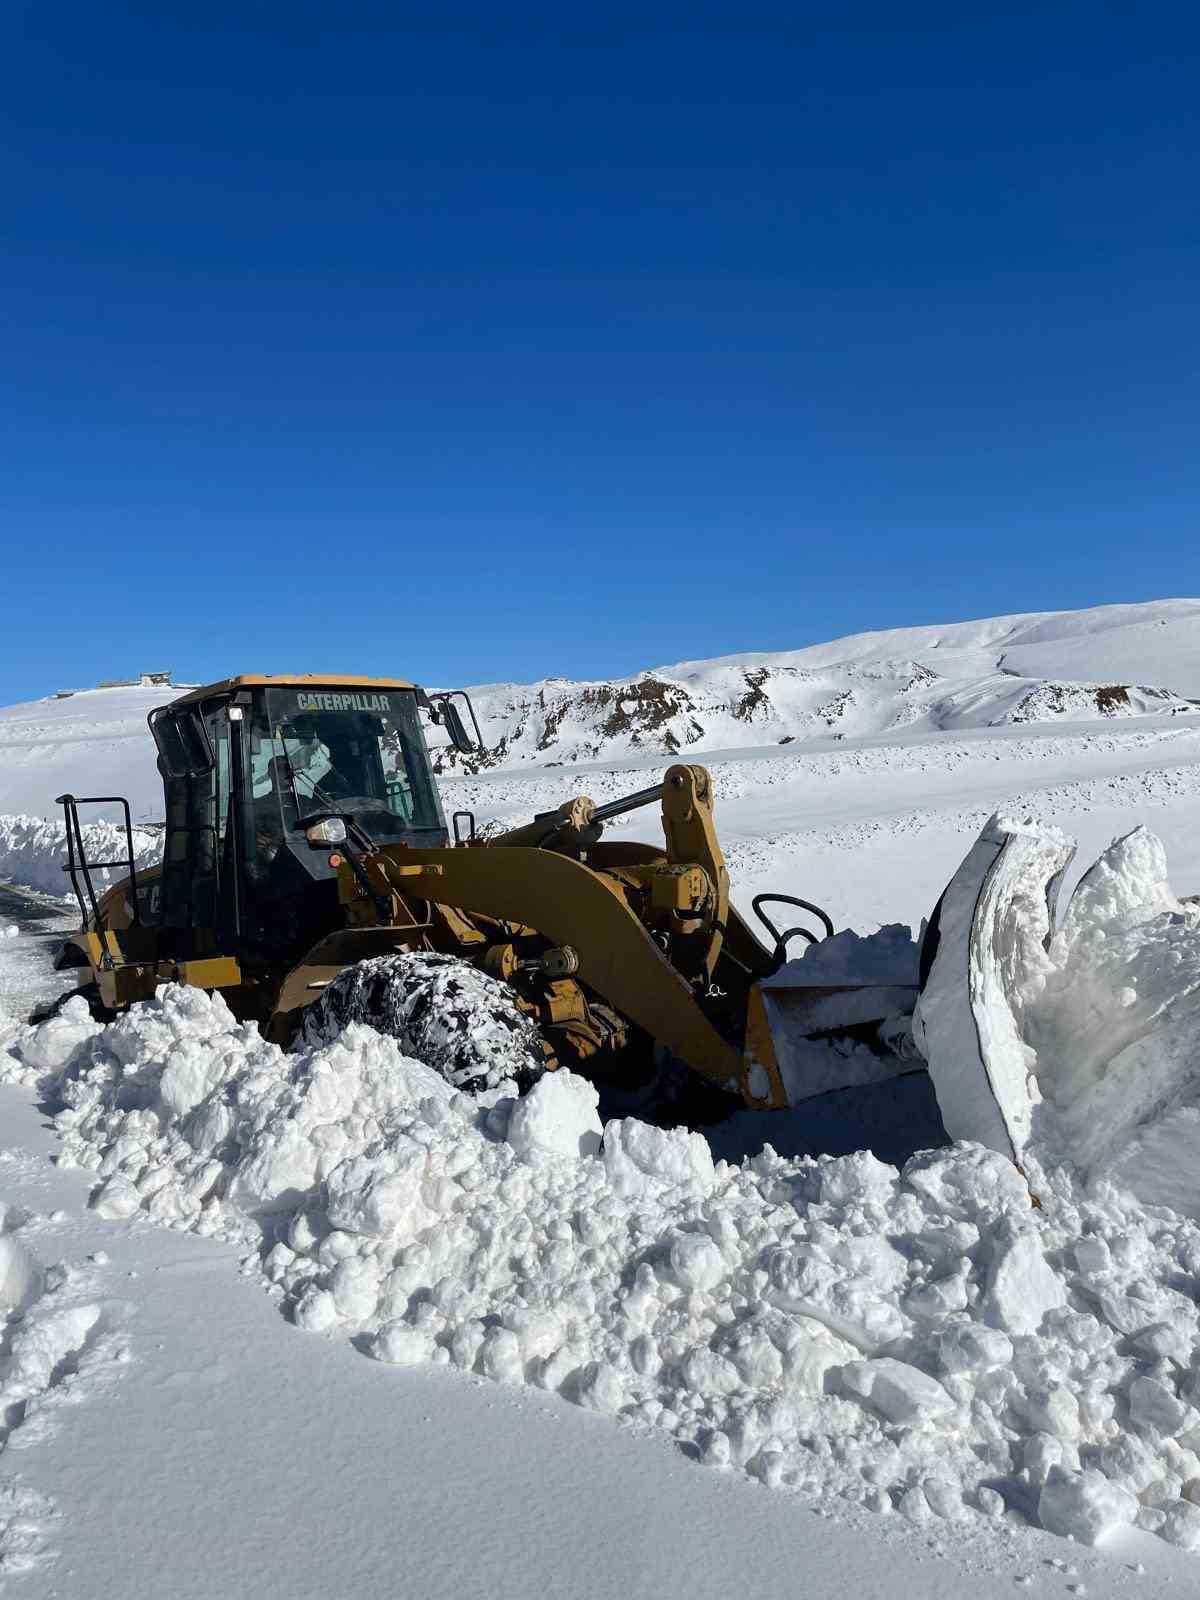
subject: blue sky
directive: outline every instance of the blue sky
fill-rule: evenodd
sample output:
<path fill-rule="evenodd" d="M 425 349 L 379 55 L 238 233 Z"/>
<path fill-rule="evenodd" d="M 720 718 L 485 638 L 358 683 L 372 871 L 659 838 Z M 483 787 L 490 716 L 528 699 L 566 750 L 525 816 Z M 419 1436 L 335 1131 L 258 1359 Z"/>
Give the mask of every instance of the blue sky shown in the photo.
<path fill-rule="evenodd" d="M 0 535 L 4 547 L 0 702 L 163 664 L 194 679 L 241 670 L 365 670 L 442 682 L 610 673 L 744 648 L 785 648 L 870 627 L 1200 592 L 1200 216 L 1200 9 L 1173 3 L 660 3 L 484 4 L 10 3 L 0 9 Z"/>

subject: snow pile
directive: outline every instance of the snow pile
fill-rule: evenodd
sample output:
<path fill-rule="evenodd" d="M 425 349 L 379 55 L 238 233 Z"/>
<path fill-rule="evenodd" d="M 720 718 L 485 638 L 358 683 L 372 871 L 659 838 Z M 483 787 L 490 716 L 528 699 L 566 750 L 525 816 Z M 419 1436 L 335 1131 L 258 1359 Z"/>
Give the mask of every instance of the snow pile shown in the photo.
<path fill-rule="evenodd" d="M 49 1527 L 58 1514 L 52 1502 L 6 1473 L 10 1451 L 36 1444 L 55 1429 L 61 1407 L 77 1403 L 89 1389 L 114 1380 L 129 1356 L 120 1330 L 120 1314 L 112 1305 L 93 1298 L 90 1270 L 61 1263 L 44 1268 L 26 1246 L 21 1235 L 30 1218 L 0 1203 L 0 1577 L 27 1572 L 54 1559 L 48 1541 Z"/>
<path fill-rule="evenodd" d="M 919 980 L 920 945 L 906 924 L 890 924 L 869 935 L 862 935 L 848 929 L 826 937 L 808 946 L 799 958 L 788 962 L 764 982 L 764 987 L 863 985 L 916 986 Z"/>
<path fill-rule="evenodd" d="M 0 815 L 0 879 L 20 884 L 61 898 L 72 893 L 69 878 L 63 869 L 67 859 L 66 825 L 61 818 L 48 819 L 19 815 Z M 124 861 L 127 847 L 124 829 L 110 822 L 100 821 L 82 825 L 83 845 L 90 861 Z M 160 861 L 162 849 L 162 833 L 135 828 L 133 834 L 135 866 L 140 870 Z M 97 894 L 128 875 L 127 869 L 118 868 L 114 871 L 92 871 L 92 881 Z"/>
<path fill-rule="evenodd" d="M 1131 1520 L 1187 1547 L 1200 1543 L 1200 1227 L 1165 1211 L 1146 1212 L 1113 1186 L 1087 1194 L 1065 1170 L 1036 1172 L 1041 1211 L 1010 1161 L 976 1144 L 916 1156 L 899 1172 L 869 1155 L 788 1162 L 769 1150 L 739 1166 L 715 1163 L 701 1135 L 623 1120 L 599 1127 L 594 1090 L 564 1072 L 545 1077 L 524 1099 L 474 1103 L 373 1031 L 352 1024 L 339 1040 L 286 1055 L 234 1020 L 220 998 L 172 988 L 102 1029 L 73 1001 L 55 1021 L 13 1033 L 2 1072 L 57 1099 L 63 1161 L 96 1173 L 98 1207 L 251 1243 L 265 1278 L 302 1328 L 351 1336 L 381 1361 L 440 1365 L 553 1391 L 575 1404 L 665 1432 L 710 1466 L 740 1470 L 770 1485 L 942 1526 L 1006 1519 L 1092 1540 Z"/>
<path fill-rule="evenodd" d="M 907 926 L 893 923 L 864 936 L 847 929 L 808 946 L 801 957 L 787 963 L 762 983 L 767 1015 L 782 1081 L 790 1106 L 837 1089 L 880 1083 L 923 1067 L 912 1040 L 910 1020 L 918 984 L 920 947 Z M 888 1048 L 882 1051 L 847 1036 L 813 1037 L 849 1025 L 869 1025 Z"/>
<path fill-rule="evenodd" d="M 599 1096 L 594 1087 L 584 1079 L 567 1071 L 542 1077 L 532 1090 L 511 1107 L 507 1128 L 508 1143 L 520 1155 L 530 1160 L 543 1155 L 571 1157 L 596 1155 L 600 1152 L 603 1130 L 598 1115 Z"/>

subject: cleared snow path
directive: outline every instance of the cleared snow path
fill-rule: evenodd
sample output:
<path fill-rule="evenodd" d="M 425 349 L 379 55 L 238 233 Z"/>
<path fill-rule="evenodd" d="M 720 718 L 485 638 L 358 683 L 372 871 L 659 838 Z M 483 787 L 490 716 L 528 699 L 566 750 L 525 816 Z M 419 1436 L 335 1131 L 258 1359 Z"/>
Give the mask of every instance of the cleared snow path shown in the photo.
<path fill-rule="evenodd" d="M 78 914 L 73 904 L 68 907 L 0 883 L 0 1029 L 5 1012 L 14 1017 L 25 1017 L 40 1003 L 48 1002 L 65 989 L 75 987 L 75 973 L 57 974 L 52 967 L 53 955 L 64 934 L 78 927 Z"/>

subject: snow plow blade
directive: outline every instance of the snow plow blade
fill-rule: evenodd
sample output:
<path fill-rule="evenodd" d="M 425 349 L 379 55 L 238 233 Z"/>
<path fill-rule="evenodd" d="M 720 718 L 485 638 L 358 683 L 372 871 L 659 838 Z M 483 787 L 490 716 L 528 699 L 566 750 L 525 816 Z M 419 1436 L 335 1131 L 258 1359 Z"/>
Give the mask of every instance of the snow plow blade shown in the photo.
<path fill-rule="evenodd" d="M 919 947 L 905 926 L 887 927 L 868 937 L 846 932 L 819 942 L 758 986 L 758 1004 L 752 1004 L 746 1043 L 762 1056 L 769 1048 L 789 1105 L 845 1088 L 880 1086 L 913 1072 L 929 1071 L 945 1130 L 953 1138 L 982 1143 L 1020 1164 L 1037 1102 L 1036 1053 L 1026 1038 L 1025 997 L 1036 994 L 1050 963 L 1048 952 L 1060 883 L 1075 854 L 1073 842 L 1059 830 L 997 816 L 989 820 L 940 898 Z"/>
<path fill-rule="evenodd" d="M 923 1050 L 947 1133 L 1001 1152 L 1018 1164 L 1068 1161 L 1090 1184 L 1109 1180 L 1135 1193 L 1140 1201 L 1200 1218 L 1200 905 L 1171 891 L 1163 843 L 1143 826 L 1115 839 L 1078 881 L 1060 914 L 1059 889 L 1076 850 L 1072 840 L 1055 828 L 994 816 L 943 894 L 926 944 L 923 989 L 914 1018 L 914 1035 Z"/>
<path fill-rule="evenodd" d="M 1076 851 L 1073 841 L 1059 829 L 993 816 L 944 891 L 932 918 L 922 953 L 922 987 L 914 1018 L 914 1038 L 928 1066 L 946 1130 L 952 1138 L 976 1141 L 1004 1154 L 1019 1165 L 1031 1131 L 1032 1113 L 1038 1097 L 1035 1078 L 1036 1054 L 1022 1034 L 1022 996 L 1033 993 L 1046 970 L 1059 887 Z"/>

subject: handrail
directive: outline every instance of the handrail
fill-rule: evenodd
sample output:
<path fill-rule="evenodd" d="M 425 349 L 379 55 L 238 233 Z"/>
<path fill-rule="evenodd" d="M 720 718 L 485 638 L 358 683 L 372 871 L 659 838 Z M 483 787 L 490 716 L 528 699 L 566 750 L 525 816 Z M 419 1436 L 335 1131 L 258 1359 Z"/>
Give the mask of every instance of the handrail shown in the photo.
<path fill-rule="evenodd" d="M 62 870 L 68 874 L 81 912 L 82 930 L 87 930 L 88 911 L 79 880 L 81 874 L 97 930 L 100 921 L 97 897 L 91 876 L 92 871 L 128 867 L 130 883 L 130 925 L 138 925 L 140 921 L 138 898 L 137 873 L 132 836 L 132 822 L 129 801 L 120 796 L 77 797 L 68 792 L 56 797 L 56 804 L 63 805 L 68 858 Z M 121 805 L 123 812 L 127 857 L 116 861 L 88 862 L 78 810 L 81 804 Z"/>

